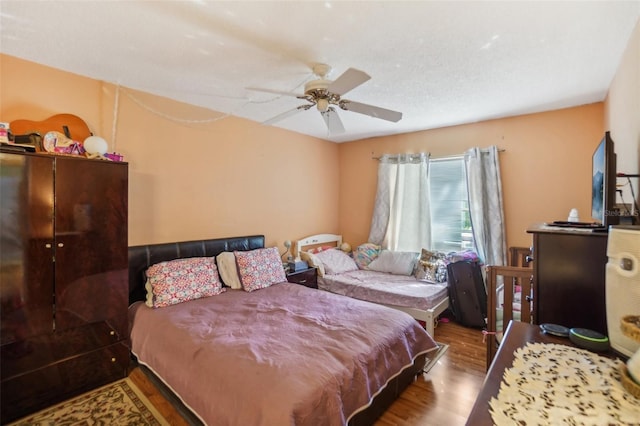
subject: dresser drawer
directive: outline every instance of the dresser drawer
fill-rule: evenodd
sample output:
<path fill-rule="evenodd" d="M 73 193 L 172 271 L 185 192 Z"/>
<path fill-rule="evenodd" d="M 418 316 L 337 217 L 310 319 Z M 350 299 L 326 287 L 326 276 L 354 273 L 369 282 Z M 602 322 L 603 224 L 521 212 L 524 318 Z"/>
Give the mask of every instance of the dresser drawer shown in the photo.
<path fill-rule="evenodd" d="M 317 272 L 316 268 L 311 268 L 304 270 L 295 272 L 291 272 L 287 273 L 287 282 L 299 284 L 312 288 L 318 288 L 317 283 Z"/>
<path fill-rule="evenodd" d="M 1 420 L 2 424 L 39 410 L 92 389 L 126 377 L 128 373 L 130 357 L 129 348 L 121 342 L 109 346 L 67 359 L 12 377 L 1 382 L 1 403 L 2 409 Z"/>
<path fill-rule="evenodd" d="M 103 348 L 124 340 L 107 322 L 96 322 L 75 328 L 33 337 L 29 339 L 0 346 L 0 377 L 4 380 L 36 370 L 44 366 L 55 364 L 71 358 Z"/>

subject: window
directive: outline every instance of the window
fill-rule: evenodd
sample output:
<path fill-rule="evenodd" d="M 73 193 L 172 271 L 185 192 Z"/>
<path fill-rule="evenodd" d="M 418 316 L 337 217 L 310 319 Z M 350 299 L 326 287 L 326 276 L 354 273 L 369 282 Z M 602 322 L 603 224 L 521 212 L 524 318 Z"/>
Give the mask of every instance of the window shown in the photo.
<path fill-rule="evenodd" d="M 475 248 L 471 226 L 464 160 L 463 156 L 450 158 L 432 159 L 429 164 L 430 208 L 431 220 L 431 238 L 432 244 L 431 249 L 446 252 Z"/>

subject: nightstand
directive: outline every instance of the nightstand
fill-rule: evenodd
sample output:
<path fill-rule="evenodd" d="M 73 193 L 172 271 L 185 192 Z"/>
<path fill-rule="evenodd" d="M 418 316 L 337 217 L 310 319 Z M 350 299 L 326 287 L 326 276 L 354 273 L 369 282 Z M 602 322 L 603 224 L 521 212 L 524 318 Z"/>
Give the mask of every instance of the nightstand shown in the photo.
<path fill-rule="evenodd" d="M 309 268 L 304 270 L 293 272 L 287 272 L 286 277 L 288 282 L 300 284 L 308 287 L 317 289 L 317 272 L 316 268 Z"/>

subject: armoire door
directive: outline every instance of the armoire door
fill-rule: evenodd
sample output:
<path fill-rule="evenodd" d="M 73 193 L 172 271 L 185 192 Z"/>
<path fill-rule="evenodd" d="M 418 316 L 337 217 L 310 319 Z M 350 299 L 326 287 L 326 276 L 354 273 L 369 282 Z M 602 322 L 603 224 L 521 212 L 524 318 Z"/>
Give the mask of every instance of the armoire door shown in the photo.
<path fill-rule="evenodd" d="M 56 302 L 55 321 L 56 332 L 79 327 L 93 327 L 105 324 L 114 330 L 121 339 L 127 338 L 127 319 L 126 315 L 128 300 L 128 257 L 127 250 L 128 168 L 126 164 L 60 157 L 56 161 L 55 195 L 56 199 L 55 222 L 55 298 Z"/>
<path fill-rule="evenodd" d="M 54 162 L 52 158 L 0 152 L 0 301 L 2 357 L 20 357 L 32 349 L 27 340 L 34 337 L 51 334 L 53 330 L 53 237 L 54 176 L 53 172 Z"/>

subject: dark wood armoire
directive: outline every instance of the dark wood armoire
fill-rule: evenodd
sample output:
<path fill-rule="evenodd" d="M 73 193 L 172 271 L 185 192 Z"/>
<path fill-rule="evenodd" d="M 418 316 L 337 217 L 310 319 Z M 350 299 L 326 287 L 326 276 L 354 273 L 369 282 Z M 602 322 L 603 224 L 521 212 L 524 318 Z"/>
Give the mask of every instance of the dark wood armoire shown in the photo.
<path fill-rule="evenodd" d="M 128 268 L 127 238 L 128 164 L 68 156 L 34 153 L 16 153 L 3 150 L 0 154 L 0 275 L 1 321 L 0 339 L 1 421 L 5 423 L 96 387 L 126 376 L 130 357 L 127 344 Z"/>

